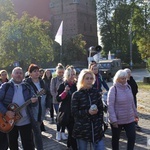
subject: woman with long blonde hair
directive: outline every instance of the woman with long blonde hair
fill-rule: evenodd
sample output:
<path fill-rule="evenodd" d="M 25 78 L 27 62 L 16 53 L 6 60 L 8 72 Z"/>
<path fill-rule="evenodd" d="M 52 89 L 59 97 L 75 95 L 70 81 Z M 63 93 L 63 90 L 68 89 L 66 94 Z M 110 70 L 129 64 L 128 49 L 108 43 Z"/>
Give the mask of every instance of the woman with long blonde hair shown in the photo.
<path fill-rule="evenodd" d="M 95 76 L 92 71 L 88 70 L 89 69 L 85 69 L 80 72 L 77 84 L 77 91 L 73 94 L 72 99 L 71 107 L 75 122 L 73 130 L 73 137 L 77 139 L 78 150 L 87 150 L 87 146 L 89 141 L 92 145 L 94 150 L 103 150 L 105 149 L 103 139 L 102 141 L 103 135 L 104 133 L 102 128 L 103 124 L 103 104 L 101 98 L 101 96 L 99 92 L 93 85 L 95 81 Z"/>

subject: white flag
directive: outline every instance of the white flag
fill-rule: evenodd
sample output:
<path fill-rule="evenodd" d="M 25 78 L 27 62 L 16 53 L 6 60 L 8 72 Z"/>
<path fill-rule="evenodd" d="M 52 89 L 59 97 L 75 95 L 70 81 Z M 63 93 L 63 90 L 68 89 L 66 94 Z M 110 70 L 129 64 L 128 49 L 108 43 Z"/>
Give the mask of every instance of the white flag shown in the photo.
<path fill-rule="evenodd" d="M 61 23 L 57 32 L 56 36 L 55 37 L 55 41 L 61 45 L 62 47 L 62 41 L 63 27 L 63 21 L 61 21 Z"/>

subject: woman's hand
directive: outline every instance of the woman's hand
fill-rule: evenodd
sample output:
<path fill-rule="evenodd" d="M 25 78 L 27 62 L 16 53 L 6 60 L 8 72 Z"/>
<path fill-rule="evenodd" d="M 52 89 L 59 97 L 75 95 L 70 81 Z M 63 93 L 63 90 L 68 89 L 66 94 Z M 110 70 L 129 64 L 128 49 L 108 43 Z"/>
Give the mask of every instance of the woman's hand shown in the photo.
<path fill-rule="evenodd" d="M 90 115 L 94 115 L 98 113 L 98 109 L 94 110 L 89 109 L 89 113 Z"/>
<path fill-rule="evenodd" d="M 67 93 L 69 93 L 67 92 L 71 89 L 70 88 L 67 84 L 64 91 Z"/>
<path fill-rule="evenodd" d="M 139 118 L 137 117 L 135 117 L 135 122 L 138 122 L 139 120 Z"/>

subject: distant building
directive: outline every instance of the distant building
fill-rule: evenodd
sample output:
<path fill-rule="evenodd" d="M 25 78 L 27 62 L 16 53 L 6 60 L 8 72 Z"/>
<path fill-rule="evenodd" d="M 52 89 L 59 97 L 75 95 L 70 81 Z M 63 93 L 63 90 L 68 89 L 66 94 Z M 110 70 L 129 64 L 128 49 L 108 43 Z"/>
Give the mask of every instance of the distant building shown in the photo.
<path fill-rule="evenodd" d="M 15 10 L 18 14 L 19 17 L 21 17 L 23 12 L 25 11 L 32 16 L 37 16 L 39 18 L 44 20 L 45 21 L 50 20 L 50 10 L 49 6 L 50 0 L 12 0 L 12 1 L 14 5 Z"/>
<path fill-rule="evenodd" d="M 96 4 L 95 0 L 12 0 L 13 4 L 14 2 L 15 11 L 18 13 L 19 17 L 21 16 L 23 11 L 25 11 L 31 15 L 32 16 L 36 16 L 41 19 L 46 20 L 51 22 L 52 33 L 54 37 L 55 36 L 60 24 L 62 20 L 64 21 L 63 36 L 64 39 L 68 39 L 78 34 L 82 34 L 87 44 L 87 48 L 91 46 L 95 46 L 98 44 L 97 29 L 96 5 Z"/>

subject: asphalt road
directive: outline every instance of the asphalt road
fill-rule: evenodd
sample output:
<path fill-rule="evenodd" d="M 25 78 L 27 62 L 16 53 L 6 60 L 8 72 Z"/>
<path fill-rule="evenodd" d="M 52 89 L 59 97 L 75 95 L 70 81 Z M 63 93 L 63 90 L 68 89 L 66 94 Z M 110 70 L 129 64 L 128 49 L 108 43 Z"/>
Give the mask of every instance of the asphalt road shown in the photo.
<path fill-rule="evenodd" d="M 143 82 L 143 78 L 149 76 L 150 78 L 150 73 L 145 69 L 136 69 L 132 70 L 131 76 L 132 75 L 136 82 Z M 109 87 L 112 86 L 113 82 L 112 80 L 111 82 L 107 82 L 107 83 Z M 113 81 L 113 78 L 112 79 Z"/>
<path fill-rule="evenodd" d="M 136 70 L 132 70 L 132 75 L 136 82 L 144 81 L 143 80 L 143 78 L 149 76 L 150 78 L 150 72 L 149 72 L 145 69 L 134 69 Z"/>

